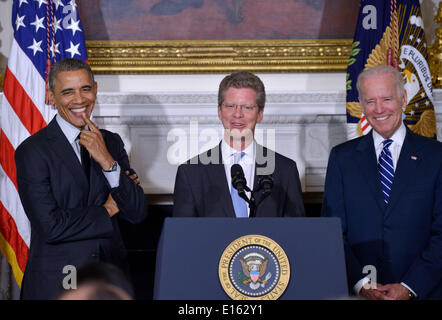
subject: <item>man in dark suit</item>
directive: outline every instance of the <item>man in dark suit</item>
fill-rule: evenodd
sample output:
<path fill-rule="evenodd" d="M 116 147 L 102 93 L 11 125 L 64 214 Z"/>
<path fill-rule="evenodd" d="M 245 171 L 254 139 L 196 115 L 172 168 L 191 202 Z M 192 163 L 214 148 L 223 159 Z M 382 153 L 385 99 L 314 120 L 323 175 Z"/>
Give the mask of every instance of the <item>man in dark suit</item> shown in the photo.
<path fill-rule="evenodd" d="M 369 299 L 442 299 L 442 144 L 437 141 L 417 135 L 407 128 L 402 121 L 402 111 L 408 105 L 402 77 L 398 71 L 389 66 L 378 66 L 364 71 L 359 75 L 357 84 L 362 111 L 373 129 L 368 135 L 343 143 L 333 148 L 330 155 L 326 177 L 323 207 L 323 216 L 341 217 L 344 239 L 348 279 L 350 289 L 362 297 Z"/>
<path fill-rule="evenodd" d="M 55 64 L 50 72 L 48 93 L 51 104 L 57 108 L 58 113 L 46 127 L 28 138 L 17 148 L 15 155 L 19 196 L 31 225 L 31 244 L 23 281 L 21 294 L 23 299 L 51 299 L 58 295 L 61 288 L 67 289 L 74 285 L 75 275 L 71 274 L 72 266 L 77 269 L 88 263 L 103 261 L 114 264 L 127 272 L 126 252 L 119 229 L 118 222 L 119 217 L 134 223 L 142 221 L 148 213 L 144 192 L 138 185 L 136 175 L 130 167 L 129 160 L 122 141 L 118 134 L 99 129 L 90 119 L 95 103 L 97 88 L 90 67 L 82 61 L 74 59 L 65 59 Z"/>
<path fill-rule="evenodd" d="M 220 84 L 218 96 L 218 116 L 224 126 L 224 136 L 219 145 L 179 166 L 175 183 L 173 217 L 264 217 L 305 216 L 302 198 L 300 182 L 296 164 L 293 160 L 287 158 L 256 143 L 254 139 L 255 127 L 262 120 L 265 102 L 265 92 L 263 83 L 258 77 L 248 72 L 236 72 L 224 78 Z M 238 196 L 238 192 L 232 185 L 231 168 L 234 163 L 241 165 L 243 169 L 248 188 L 253 191 L 253 197 L 250 191 L 246 193 L 247 197 L 255 200 L 250 208 L 244 199 Z M 270 195 L 266 194 L 265 184 L 270 179 L 273 183 Z"/>

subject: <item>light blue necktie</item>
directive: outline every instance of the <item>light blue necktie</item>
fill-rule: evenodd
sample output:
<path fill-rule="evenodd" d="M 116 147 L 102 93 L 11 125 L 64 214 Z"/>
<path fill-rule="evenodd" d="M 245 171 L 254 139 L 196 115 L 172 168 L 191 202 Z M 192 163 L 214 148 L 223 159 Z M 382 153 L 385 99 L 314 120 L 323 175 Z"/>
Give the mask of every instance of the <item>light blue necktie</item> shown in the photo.
<path fill-rule="evenodd" d="M 388 205 L 392 186 L 394 177 L 394 170 L 392 156 L 389 147 L 393 142 L 391 139 L 383 140 L 383 149 L 379 157 L 378 167 L 380 174 L 381 181 L 381 185 L 384 197 L 385 204 Z"/>
<path fill-rule="evenodd" d="M 232 182 L 231 184 L 231 196 L 236 216 L 236 217 L 241 218 L 248 218 L 247 205 L 246 201 L 239 196 L 237 189 L 234 188 Z M 244 155 L 245 154 L 244 152 L 238 153 L 240 152 L 233 154 L 234 158 L 234 163 L 237 164 Z"/>

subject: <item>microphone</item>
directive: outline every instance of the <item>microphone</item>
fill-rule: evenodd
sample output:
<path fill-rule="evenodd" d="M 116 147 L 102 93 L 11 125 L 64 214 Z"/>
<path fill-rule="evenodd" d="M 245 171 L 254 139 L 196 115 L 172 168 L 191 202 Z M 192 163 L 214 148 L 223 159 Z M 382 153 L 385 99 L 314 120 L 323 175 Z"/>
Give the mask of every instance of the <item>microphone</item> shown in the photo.
<path fill-rule="evenodd" d="M 273 180 L 272 175 L 268 175 L 264 176 L 261 176 L 258 181 L 259 190 L 260 189 L 264 190 L 263 191 L 263 195 L 266 196 L 270 194 L 272 190 L 273 184 Z"/>
<path fill-rule="evenodd" d="M 247 186 L 247 184 L 242 167 L 238 164 L 233 164 L 231 168 L 231 174 L 232 184 L 235 189 L 237 189 L 239 194 L 242 198 L 246 197 L 245 192 L 246 191 L 250 191 L 250 190 Z"/>

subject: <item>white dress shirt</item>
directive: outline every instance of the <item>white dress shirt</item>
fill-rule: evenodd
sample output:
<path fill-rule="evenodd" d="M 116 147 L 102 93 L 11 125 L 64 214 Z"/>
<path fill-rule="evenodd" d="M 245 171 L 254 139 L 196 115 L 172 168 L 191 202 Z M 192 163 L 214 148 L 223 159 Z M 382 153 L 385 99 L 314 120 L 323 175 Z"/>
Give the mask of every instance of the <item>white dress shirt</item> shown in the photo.
<path fill-rule="evenodd" d="M 247 186 L 253 191 L 254 178 L 255 174 L 255 151 L 256 149 L 254 140 L 247 148 L 242 151 L 246 154 L 240 159 L 239 163 L 243 169 L 245 178 L 247 182 Z M 230 147 L 223 139 L 221 145 L 221 149 L 223 162 L 225 169 L 226 176 L 229 190 L 231 191 L 231 167 L 234 163 L 234 154 L 240 152 Z M 246 192 L 247 197 L 250 199 L 251 192 Z M 250 214 L 250 209 L 247 203 L 247 210 L 249 216 Z"/>
<path fill-rule="evenodd" d="M 400 153 L 405 137 L 406 133 L 406 129 L 404 123 L 403 122 L 390 139 L 394 141 L 392 143 L 389 147 L 390 152 L 392 156 L 394 171 L 396 168 Z M 379 157 L 383 149 L 383 141 L 385 140 L 380 134 L 373 130 L 373 137 L 376 155 L 376 159 L 379 160 Z"/>
<path fill-rule="evenodd" d="M 390 152 L 392 157 L 393 165 L 394 170 L 396 170 L 397 164 L 400 154 L 401 150 L 406 134 L 406 129 L 404 123 L 401 123 L 401 125 L 396 131 L 390 139 L 393 141 L 389 147 Z M 385 139 L 378 133 L 373 129 L 373 137 L 375 150 L 376 154 L 376 158 L 379 162 L 379 157 L 383 149 L 383 142 Z M 358 281 L 353 288 L 354 292 L 358 294 L 363 286 L 371 280 L 367 277 L 364 278 Z M 408 286 L 404 282 L 400 283 L 412 292 L 416 296 L 415 292 Z"/>
<path fill-rule="evenodd" d="M 56 116 L 56 120 L 62 131 L 65 136 L 73 149 L 80 163 L 81 163 L 81 154 L 79 142 L 77 139 L 78 133 L 79 135 L 81 131 L 57 114 Z M 109 184 L 111 188 L 119 187 L 119 180 L 121 169 L 117 162 L 117 170 L 113 172 L 108 172 L 102 171 Z"/>

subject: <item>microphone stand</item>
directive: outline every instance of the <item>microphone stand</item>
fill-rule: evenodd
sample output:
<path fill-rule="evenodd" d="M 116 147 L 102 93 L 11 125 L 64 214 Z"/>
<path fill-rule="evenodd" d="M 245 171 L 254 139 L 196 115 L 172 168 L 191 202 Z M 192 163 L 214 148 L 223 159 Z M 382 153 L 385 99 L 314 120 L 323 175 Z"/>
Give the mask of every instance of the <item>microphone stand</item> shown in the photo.
<path fill-rule="evenodd" d="M 259 204 L 269 195 L 270 195 L 270 192 L 268 192 L 264 193 L 259 202 L 257 204 L 256 201 L 255 194 L 263 188 L 260 184 L 256 190 L 251 190 L 246 185 L 243 192 L 238 192 L 239 196 L 247 202 L 249 206 L 250 211 L 249 214 L 249 218 L 257 217 L 256 216 L 256 211 Z M 245 193 L 245 191 L 251 192 L 251 195 L 250 200 Z"/>
<path fill-rule="evenodd" d="M 256 212 L 257 208 L 262 202 L 266 197 L 270 195 L 272 187 L 273 187 L 273 181 L 271 176 L 268 176 L 259 178 L 258 184 L 258 188 L 256 190 L 252 191 L 251 192 L 251 198 L 249 204 L 250 212 L 249 217 L 256 217 Z M 259 190 L 264 189 L 264 192 L 260 199 L 258 203 L 256 203 L 255 195 Z M 267 184 L 267 188 L 264 187 L 264 182 L 263 184 L 264 177 L 266 180 Z"/>
<path fill-rule="evenodd" d="M 249 213 L 249 217 L 256 217 L 256 210 L 257 206 L 255 202 L 255 198 L 254 195 L 256 191 L 249 191 L 251 192 L 251 196 L 249 202 L 248 200 L 250 212 Z"/>
<path fill-rule="evenodd" d="M 260 176 L 258 183 L 258 188 L 255 190 L 251 190 L 247 185 L 245 177 L 242 169 L 240 165 L 235 164 L 231 169 L 232 183 L 234 187 L 237 191 L 239 196 L 248 203 L 249 207 L 249 218 L 256 217 L 256 213 L 258 205 L 270 194 L 273 186 L 273 180 L 271 175 L 265 176 Z M 262 189 L 264 189 L 263 195 L 261 197 L 259 203 L 256 203 L 256 193 Z M 246 191 L 251 193 L 250 199 L 246 196 Z"/>
<path fill-rule="evenodd" d="M 250 190 L 246 184 L 242 192 L 238 192 L 239 196 L 247 202 L 249 206 L 250 211 L 249 213 L 249 217 L 255 217 L 256 213 L 256 206 L 255 202 L 254 191 Z M 251 192 L 251 195 L 250 200 L 247 196 L 245 192 L 246 191 Z"/>

